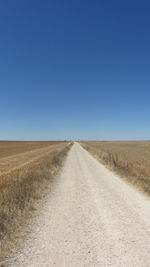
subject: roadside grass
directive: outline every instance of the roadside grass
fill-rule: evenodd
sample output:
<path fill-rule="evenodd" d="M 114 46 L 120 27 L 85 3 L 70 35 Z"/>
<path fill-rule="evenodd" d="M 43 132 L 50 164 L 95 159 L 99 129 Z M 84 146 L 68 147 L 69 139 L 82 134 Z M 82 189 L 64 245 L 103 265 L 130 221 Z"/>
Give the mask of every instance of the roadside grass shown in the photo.
<path fill-rule="evenodd" d="M 59 151 L 54 152 L 50 155 L 48 155 L 35 167 L 23 175 L 18 177 L 10 183 L 3 184 L 0 188 L 0 262 L 15 248 L 18 238 L 18 234 L 19 232 L 27 221 L 28 217 L 30 217 L 34 211 L 36 202 L 41 198 L 51 189 L 51 185 L 54 179 L 54 177 L 60 169 L 72 144 L 66 144 L 64 148 Z"/>
<path fill-rule="evenodd" d="M 117 142 L 82 142 L 81 145 L 92 154 L 101 162 L 109 168 L 113 170 L 129 182 L 145 193 L 150 196 L 150 142 Z"/>

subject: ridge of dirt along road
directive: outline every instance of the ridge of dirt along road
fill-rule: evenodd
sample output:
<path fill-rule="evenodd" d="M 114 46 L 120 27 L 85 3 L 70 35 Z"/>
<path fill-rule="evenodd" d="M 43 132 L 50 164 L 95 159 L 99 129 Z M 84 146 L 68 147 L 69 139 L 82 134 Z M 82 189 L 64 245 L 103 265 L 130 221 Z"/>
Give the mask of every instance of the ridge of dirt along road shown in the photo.
<path fill-rule="evenodd" d="M 25 240 L 15 255 L 12 255 L 6 262 L 7 266 L 24 267 L 64 267 L 77 267 L 122 266 L 141 266 L 150 267 L 150 204 L 149 199 L 144 196 L 107 169 L 97 161 L 76 142 L 71 149 L 61 173 L 57 176 L 51 192 L 42 202 L 40 208 L 37 212 L 36 216 L 31 220 Z"/>

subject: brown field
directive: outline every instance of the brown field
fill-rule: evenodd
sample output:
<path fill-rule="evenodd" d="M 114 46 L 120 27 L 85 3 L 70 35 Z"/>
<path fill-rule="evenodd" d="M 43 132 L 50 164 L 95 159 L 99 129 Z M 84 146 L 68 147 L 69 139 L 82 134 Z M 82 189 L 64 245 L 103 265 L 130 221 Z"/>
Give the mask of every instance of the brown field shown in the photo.
<path fill-rule="evenodd" d="M 150 195 L 150 142 L 82 142 L 81 145 L 94 155 L 96 158 L 108 167 L 114 170 L 119 173 L 121 177 L 125 178 L 126 180 L 130 182 L 148 195 Z"/>
<path fill-rule="evenodd" d="M 11 181 L 15 178 L 25 173 L 30 169 L 40 162 L 44 158 L 48 155 L 50 155 L 53 153 L 58 151 L 66 146 L 66 142 L 0 142 L 0 150 L 1 154 L 0 159 L 0 186 L 1 186 L 7 182 Z M 5 154 L 5 157 L 1 156 Z"/>
<path fill-rule="evenodd" d="M 60 142 L 45 141 L 41 142 L 25 141 L 0 141 L 0 158 L 5 157 L 6 157 L 29 151 L 40 148 L 45 147 L 49 145 L 53 145 L 58 143 Z"/>
<path fill-rule="evenodd" d="M 0 158 L 0 255 L 3 260 L 9 252 L 14 249 L 19 239 L 20 234 L 19 233 L 23 226 L 34 211 L 34 206 L 39 199 L 49 191 L 55 175 L 59 170 L 63 163 L 68 151 L 72 144 L 65 142 L 51 142 L 29 143 L 19 142 L 3 144 L 1 141 L 0 148 L 2 152 L 5 146 L 7 150 L 4 152 L 5 156 Z M 12 152 L 10 157 L 8 151 Z"/>

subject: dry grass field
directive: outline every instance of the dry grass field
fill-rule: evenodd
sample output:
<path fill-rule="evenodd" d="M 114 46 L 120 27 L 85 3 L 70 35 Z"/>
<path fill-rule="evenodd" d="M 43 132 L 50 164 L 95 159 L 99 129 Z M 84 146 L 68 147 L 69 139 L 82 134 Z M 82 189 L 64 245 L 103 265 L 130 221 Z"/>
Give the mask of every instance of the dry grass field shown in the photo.
<path fill-rule="evenodd" d="M 5 157 L 6 157 L 29 151 L 40 148 L 45 147 L 49 145 L 53 145 L 58 143 L 60 142 L 44 141 L 40 142 L 32 141 L 0 141 L 0 158 Z"/>
<path fill-rule="evenodd" d="M 2 155 L 8 155 L 4 157 L 0 156 L 0 186 L 4 185 L 9 182 L 13 182 L 11 181 L 24 174 L 34 167 L 36 165 L 37 165 L 48 156 L 62 149 L 66 146 L 65 142 L 33 142 L 7 142 L 3 144 L 2 143 L 4 142 L 0 142 L 0 151 Z M 9 157 L 9 151 L 11 151 L 11 155 Z M 31 148 L 30 146 L 31 143 Z M 6 150 L 5 152 L 3 151 Z"/>
<path fill-rule="evenodd" d="M 38 199 L 47 193 L 51 186 L 54 176 L 60 168 L 72 144 L 65 142 L 45 142 L 24 144 L 24 142 L 14 143 L 8 142 L 3 145 L 1 141 L 0 148 L 1 152 L 6 146 L 6 151 L 2 154 L 6 156 L 0 158 L 0 253 L 1 260 L 3 259 L 11 249 L 15 247 L 14 245 L 18 238 L 15 238 L 20 230 L 34 210 L 34 205 Z M 8 151 L 11 151 L 10 156 Z"/>
<path fill-rule="evenodd" d="M 148 195 L 150 195 L 150 142 L 83 142 L 80 144 L 95 156 L 95 157 L 108 167 L 114 170 L 119 173 L 122 177 L 126 179 Z"/>

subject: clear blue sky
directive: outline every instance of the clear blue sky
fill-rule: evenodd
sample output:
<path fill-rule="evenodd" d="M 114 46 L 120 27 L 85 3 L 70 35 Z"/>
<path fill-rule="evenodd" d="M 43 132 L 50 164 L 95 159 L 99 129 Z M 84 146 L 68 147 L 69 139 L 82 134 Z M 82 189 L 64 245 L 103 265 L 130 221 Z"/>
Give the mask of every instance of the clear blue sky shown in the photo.
<path fill-rule="evenodd" d="M 66 0 L 0 0 L 0 139 L 22 139 L 37 140 L 74 138 L 89 139 L 150 139 L 150 1 L 117 0 Z"/>

